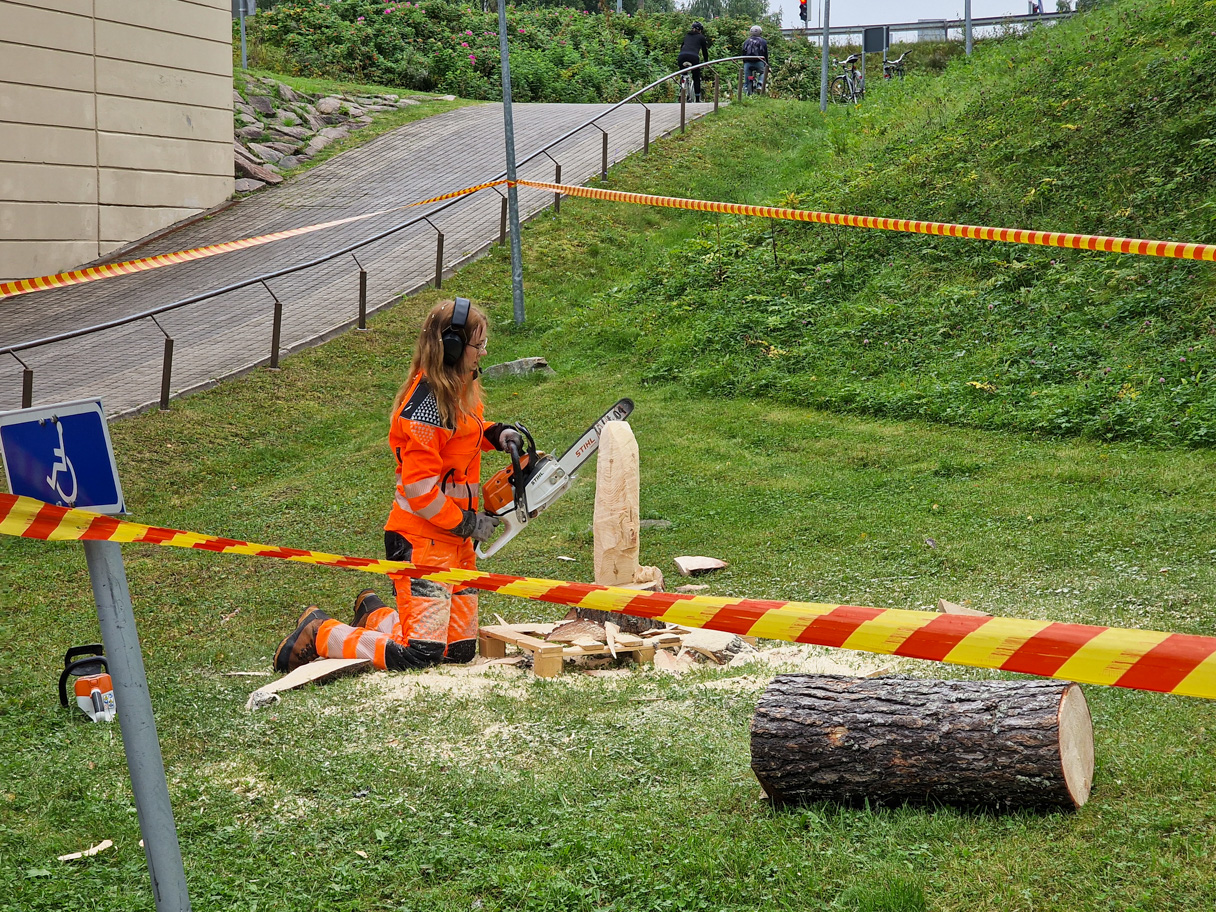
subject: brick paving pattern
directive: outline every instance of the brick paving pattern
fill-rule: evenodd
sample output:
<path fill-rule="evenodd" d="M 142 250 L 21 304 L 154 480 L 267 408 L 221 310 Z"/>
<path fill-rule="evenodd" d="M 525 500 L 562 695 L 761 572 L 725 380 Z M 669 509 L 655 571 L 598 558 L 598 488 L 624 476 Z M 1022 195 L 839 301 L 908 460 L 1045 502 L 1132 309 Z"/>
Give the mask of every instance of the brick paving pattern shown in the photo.
<path fill-rule="evenodd" d="M 267 189 L 203 221 L 185 227 L 138 249 L 126 258 L 146 257 L 331 220 L 427 198 L 486 181 L 505 169 L 501 104 L 466 107 L 412 123 L 337 157 L 276 188 Z M 269 361 L 274 299 L 259 284 L 159 315 L 164 334 L 151 319 L 19 353 L 34 372 L 34 405 L 100 396 L 110 416 L 153 406 L 159 399 L 165 332 L 174 339 L 172 395 L 197 389 Z M 217 257 L 76 287 L 28 294 L 1 302 L 0 348 L 110 321 L 316 258 L 440 207 L 433 204 Z M 467 197 L 425 222 L 358 250 L 356 254 L 368 273 L 369 312 L 435 279 L 436 228 L 444 233 L 444 267 L 449 269 L 498 241 L 502 196 L 492 188 Z M 281 354 L 318 342 L 353 324 L 358 312 L 358 267 L 349 256 L 268 282 L 283 305 Z M 609 105 L 515 105 L 515 135 L 518 160 L 607 109 Z M 600 172 L 602 132 L 590 126 L 549 152 L 561 164 L 563 183 L 583 183 Z M 644 110 L 630 104 L 597 121 L 608 132 L 610 164 L 643 147 Z M 0 410 L 21 407 L 22 368 L 10 354 L 0 364 Z M 679 105 L 652 104 L 651 141 L 679 127 Z M 552 193 L 520 187 L 520 218 L 531 217 L 552 204 Z M 553 180 L 555 163 L 543 155 L 519 168 L 520 178 Z M 713 105 L 691 105 L 691 116 L 705 115 Z"/>

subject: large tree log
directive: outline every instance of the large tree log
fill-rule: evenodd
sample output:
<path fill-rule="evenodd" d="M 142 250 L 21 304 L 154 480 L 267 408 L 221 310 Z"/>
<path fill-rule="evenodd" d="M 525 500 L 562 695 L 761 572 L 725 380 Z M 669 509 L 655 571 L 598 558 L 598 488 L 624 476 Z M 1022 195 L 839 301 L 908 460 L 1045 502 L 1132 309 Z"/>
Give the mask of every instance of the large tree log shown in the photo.
<path fill-rule="evenodd" d="M 938 803 L 1002 808 L 1078 808 L 1087 801 L 1093 777 L 1093 739 L 1091 719 L 1085 698 L 1077 684 L 1053 681 L 942 681 L 893 676 L 870 679 L 843 676 L 786 674 L 776 677 L 760 699 L 751 729 L 752 768 L 767 794 L 778 804 L 831 800 L 849 804 Z"/>

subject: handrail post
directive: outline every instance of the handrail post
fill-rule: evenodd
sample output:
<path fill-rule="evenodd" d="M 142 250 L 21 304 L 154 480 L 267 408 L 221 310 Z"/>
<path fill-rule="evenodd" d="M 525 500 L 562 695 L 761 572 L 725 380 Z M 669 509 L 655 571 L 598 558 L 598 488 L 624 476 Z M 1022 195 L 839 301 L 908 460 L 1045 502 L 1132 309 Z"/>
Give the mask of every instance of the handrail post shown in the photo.
<path fill-rule="evenodd" d="M 359 307 L 357 328 L 362 331 L 367 329 L 366 321 L 367 311 L 367 274 L 365 270 L 361 268 L 359 272 Z"/>
<path fill-rule="evenodd" d="M 152 320 L 165 337 L 164 343 L 159 411 L 169 411 L 170 390 L 174 341 L 153 315 Z"/>
<path fill-rule="evenodd" d="M 269 369 L 274 370 L 279 370 L 279 354 L 281 338 L 282 306 L 281 302 L 265 282 L 261 283 L 275 301 L 272 329 L 271 351 Z"/>
<path fill-rule="evenodd" d="M 439 290 L 442 286 L 443 264 L 444 238 L 444 232 L 437 230 L 436 268 L 435 277 L 435 288 Z"/>
<path fill-rule="evenodd" d="M 363 331 L 367 329 L 366 321 L 367 311 L 367 274 L 365 269 L 352 251 L 352 258 L 359 267 L 359 303 L 357 329 Z"/>
<path fill-rule="evenodd" d="M 608 144 L 608 135 L 607 131 L 602 131 L 602 155 L 601 178 L 601 182 L 607 182 L 608 162 L 608 155 L 609 151 Z"/>
<path fill-rule="evenodd" d="M 738 98 L 739 102 L 742 102 L 744 94 L 744 71 L 741 65 L 739 69 L 738 90 Z"/>
<path fill-rule="evenodd" d="M 645 110 L 644 129 L 644 140 L 643 155 L 647 157 L 649 153 L 651 118 L 651 110 L 644 106 Z"/>
<path fill-rule="evenodd" d="M 554 192 L 554 215 L 560 215 L 560 204 L 562 196 L 561 192 Z M 562 171 L 560 163 L 555 163 L 555 183 L 560 184 Z"/>
<path fill-rule="evenodd" d="M 174 341 L 171 337 L 166 337 L 164 341 L 163 363 L 159 411 L 168 411 L 169 407 L 171 377 Z"/>
<path fill-rule="evenodd" d="M 508 200 L 506 196 L 501 197 L 500 223 L 499 246 L 505 245 L 506 241 L 506 233 L 508 213 Z"/>
<path fill-rule="evenodd" d="M 682 90 L 680 93 L 680 128 L 682 135 L 686 130 L 686 93 Z"/>
<path fill-rule="evenodd" d="M 720 80 L 715 70 L 714 74 L 714 113 L 718 113 L 719 109 L 720 93 Z"/>
<path fill-rule="evenodd" d="M 33 370 L 14 352 L 8 352 L 23 368 L 22 387 L 21 408 L 26 409 L 32 407 L 33 385 Z"/>

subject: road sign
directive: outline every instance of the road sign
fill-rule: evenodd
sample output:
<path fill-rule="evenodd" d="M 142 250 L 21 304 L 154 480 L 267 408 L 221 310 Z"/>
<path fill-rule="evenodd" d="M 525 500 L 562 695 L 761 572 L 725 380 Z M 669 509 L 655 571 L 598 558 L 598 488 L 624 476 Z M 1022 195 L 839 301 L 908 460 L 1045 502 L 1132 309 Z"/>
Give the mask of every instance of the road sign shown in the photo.
<path fill-rule="evenodd" d="M 85 508 L 107 514 L 125 513 L 122 491 L 104 414 L 100 400 L 81 400 L 51 406 L 0 413 L 0 451 L 10 492 L 62 506 Z"/>

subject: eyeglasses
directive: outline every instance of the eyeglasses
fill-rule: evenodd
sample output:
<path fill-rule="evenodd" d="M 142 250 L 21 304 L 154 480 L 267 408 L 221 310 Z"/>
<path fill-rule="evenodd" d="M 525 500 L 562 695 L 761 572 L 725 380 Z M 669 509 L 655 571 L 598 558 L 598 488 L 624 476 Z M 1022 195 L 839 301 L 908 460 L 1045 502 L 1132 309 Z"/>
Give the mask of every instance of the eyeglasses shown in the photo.
<path fill-rule="evenodd" d="M 468 348 L 469 347 L 475 348 L 479 353 L 484 355 L 488 352 L 487 343 L 484 339 L 481 343 L 467 343 Z"/>

